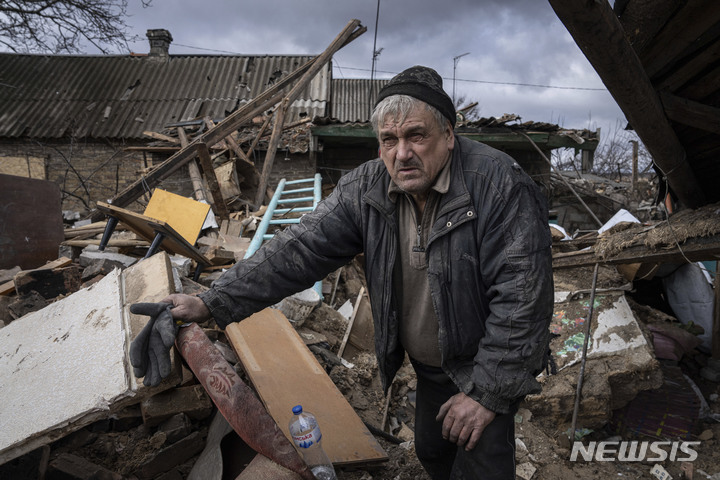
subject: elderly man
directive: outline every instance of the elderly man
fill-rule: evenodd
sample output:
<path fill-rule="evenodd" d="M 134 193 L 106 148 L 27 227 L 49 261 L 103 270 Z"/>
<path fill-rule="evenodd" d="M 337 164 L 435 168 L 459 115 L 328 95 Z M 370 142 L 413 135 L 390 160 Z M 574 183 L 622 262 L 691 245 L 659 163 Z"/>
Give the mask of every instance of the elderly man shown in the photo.
<path fill-rule="evenodd" d="M 172 295 L 163 301 L 174 304 L 171 313 L 175 320 L 198 321 L 212 317 L 221 328 L 241 320 L 326 276 L 364 251 L 367 283 L 375 325 L 375 343 L 380 373 L 386 391 L 407 354 L 418 376 L 415 424 L 416 453 L 432 479 L 515 479 L 513 414 L 524 395 L 541 390 L 535 376 L 542 370 L 548 349 L 548 326 L 552 311 L 551 244 L 545 198 L 516 162 L 506 154 L 454 134 L 455 108 L 443 89 L 441 77 L 430 68 L 415 65 L 394 77 L 381 91 L 371 120 L 380 144 L 380 158 L 367 162 L 341 178 L 333 193 L 297 225 L 286 228 L 247 260 L 239 262 L 199 296 Z"/>

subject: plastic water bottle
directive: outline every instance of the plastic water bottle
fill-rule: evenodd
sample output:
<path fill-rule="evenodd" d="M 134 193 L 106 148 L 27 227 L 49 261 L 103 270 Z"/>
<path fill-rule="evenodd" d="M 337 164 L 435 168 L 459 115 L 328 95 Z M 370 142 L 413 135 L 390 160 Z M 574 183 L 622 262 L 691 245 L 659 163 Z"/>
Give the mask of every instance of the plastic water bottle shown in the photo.
<path fill-rule="evenodd" d="M 302 405 L 298 405 L 292 408 L 293 416 L 289 424 L 289 430 L 295 444 L 301 453 L 307 465 L 318 480 L 338 480 L 332 464 L 321 445 L 321 441 L 322 435 L 315 416 L 311 413 L 303 410 Z"/>

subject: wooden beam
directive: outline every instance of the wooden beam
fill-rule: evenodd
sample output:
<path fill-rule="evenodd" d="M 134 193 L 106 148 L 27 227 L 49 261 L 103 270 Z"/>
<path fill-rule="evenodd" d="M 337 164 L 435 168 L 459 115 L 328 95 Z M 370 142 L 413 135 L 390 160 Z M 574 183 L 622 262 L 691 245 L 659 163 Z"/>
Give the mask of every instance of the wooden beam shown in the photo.
<path fill-rule="evenodd" d="M 233 150 L 237 157 L 241 160 L 252 165 L 253 164 L 241 149 L 231 134 L 224 138 L 224 142 L 229 149 Z M 209 117 L 205 117 L 204 121 L 208 128 L 212 128 L 215 126 L 215 122 Z"/>
<path fill-rule="evenodd" d="M 615 2 L 615 10 L 618 14 L 622 26 L 630 43 L 640 57 L 652 40 L 667 22 L 679 7 L 677 0 L 632 0 L 632 1 L 623 2 L 628 4 L 620 11 L 618 11 L 618 1 Z"/>
<path fill-rule="evenodd" d="M 188 162 L 188 167 L 189 173 L 193 187 L 193 193 L 197 201 L 203 201 L 207 202 L 207 195 L 203 186 L 202 179 L 198 165 L 193 159 Z M 183 148 L 187 146 L 189 142 L 184 127 L 179 126 L 177 130 L 180 143 Z"/>
<path fill-rule="evenodd" d="M 706 203 L 705 196 L 686 158 L 686 153 L 664 112 L 661 102 L 636 54 L 627 39 L 620 23 L 607 1 L 548 0 L 551 5 L 578 45 L 595 69 L 652 156 L 656 165 L 664 172 L 672 189 L 683 204 L 691 208 L 697 208 Z"/>
<path fill-rule="evenodd" d="M 145 131 L 144 130 L 143 135 L 159 140 L 165 141 L 169 143 L 175 144 L 179 144 L 180 143 L 179 139 L 153 131 Z"/>
<path fill-rule="evenodd" d="M 317 57 L 317 60 L 294 86 L 283 100 L 275 115 L 275 123 L 264 162 L 254 206 L 258 208 L 263 203 L 276 152 L 281 138 L 285 117 L 290 106 L 299 96 L 302 91 L 313 79 L 324 65 L 329 62 L 334 54 L 347 43 L 349 39 L 365 32 L 367 28 L 362 26 L 359 20 L 353 19 L 346 26 L 325 51 Z"/>
<path fill-rule="evenodd" d="M 698 261 L 715 260 L 720 258 L 720 236 L 700 237 L 686 240 L 681 246 L 682 251 L 676 245 L 656 250 L 649 250 L 645 245 L 636 245 L 625 249 L 616 255 L 606 258 L 599 259 L 593 249 L 566 253 L 560 253 L 553 255 L 553 269 L 569 268 L 591 266 L 597 263 L 611 265 L 638 263 L 684 263 L 688 261 Z"/>
<path fill-rule="evenodd" d="M 229 218 L 229 213 L 226 205 L 221 193 L 208 148 L 206 144 L 201 142 L 195 144 L 202 169 L 213 199 L 213 201 L 215 208 L 215 212 L 219 218 L 224 219 Z"/>
<path fill-rule="evenodd" d="M 666 67 L 682 58 L 684 52 L 695 44 L 704 32 L 720 21 L 720 3 L 715 0 L 697 0 L 688 2 L 673 15 L 659 33 L 652 39 L 652 43 L 644 54 L 640 56 L 648 76 L 652 78 Z"/>
<path fill-rule="evenodd" d="M 681 88 L 694 82 L 698 77 L 702 78 L 702 73 L 720 57 L 720 39 L 716 38 L 717 33 L 715 33 L 713 40 L 705 43 L 702 47 L 693 46 L 694 51 L 691 53 L 683 53 L 683 64 L 681 68 L 675 68 L 668 72 L 664 72 L 659 76 L 663 78 L 659 83 L 655 82 L 655 86 L 658 91 L 669 91 L 675 93 Z M 713 85 L 717 86 L 717 76 L 712 77 Z M 720 31 L 720 24 L 716 30 Z M 702 98 L 697 96 L 689 98 Z M 698 39 L 698 44 L 703 40 Z"/>
<path fill-rule="evenodd" d="M 714 107 L 686 99 L 664 92 L 660 96 L 667 116 L 673 121 L 705 131 L 717 134 L 720 134 L 720 108 Z"/>
<path fill-rule="evenodd" d="M 52 269 L 66 267 L 72 263 L 72 259 L 66 257 L 62 257 L 58 259 L 50 262 L 42 266 L 35 269 L 27 270 L 23 270 L 17 273 L 32 271 Z M 11 280 L 0 285 L 0 295 L 7 295 L 15 292 L 15 287 L 14 280 Z"/>

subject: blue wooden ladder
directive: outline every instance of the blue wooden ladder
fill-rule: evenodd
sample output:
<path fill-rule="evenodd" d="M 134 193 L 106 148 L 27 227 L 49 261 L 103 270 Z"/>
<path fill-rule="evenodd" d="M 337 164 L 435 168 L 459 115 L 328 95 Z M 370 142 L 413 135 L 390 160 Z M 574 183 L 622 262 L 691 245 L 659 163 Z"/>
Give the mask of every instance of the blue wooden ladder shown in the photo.
<path fill-rule="evenodd" d="M 299 223 L 301 218 L 283 218 L 282 216 L 290 212 L 303 213 L 313 211 L 321 199 L 321 175 L 317 174 L 312 178 L 289 181 L 281 179 L 252 239 L 244 258 L 248 258 L 256 252 L 265 240 L 271 239 L 274 235 L 266 233 L 270 225 L 285 225 Z M 313 287 L 322 299 L 322 280 L 318 280 Z M 296 188 L 288 190 L 284 188 L 298 186 L 311 183 L 312 186 Z M 313 192 L 311 196 L 304 196 L 298 197 L 294 195 Z M 278 208 L 281 204 L 285 208 Z M 307 205 L 310 201 L 312 205 Z"/>

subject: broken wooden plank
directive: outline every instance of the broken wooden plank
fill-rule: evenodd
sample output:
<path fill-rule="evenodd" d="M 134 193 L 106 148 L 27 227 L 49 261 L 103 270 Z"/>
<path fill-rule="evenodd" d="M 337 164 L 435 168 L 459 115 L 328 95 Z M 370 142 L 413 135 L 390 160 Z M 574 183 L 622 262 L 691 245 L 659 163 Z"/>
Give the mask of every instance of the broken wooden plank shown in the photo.
<path fill-rule="evenodd" d="M 366 289 L 362 287 L 357 297 L 351 317 L 337 355 L 350 361 L 359 353 L 365 351 L 374 351 L 374 327 L 370 303 Z"/>
<path fill-rule="evenodd" d="M 207 202 L 207 196 L 202 181 L 202 179 L 198 165 L 193 159 L 188 162 L 188 167 L 189 173 L 193 187 L 193 194 L 196 200 Z M 177 127 L 178 134 L 181 146 L 184 148 L 189 144 L 188 139 L 184 127 Z"/>
<path fill-rule="evenodd" d="M 255 199 L 255 207 L 258 208 L 263 202 L 278 145 L 281 137 L 286 114 L 289 107 L 298 97 L 302 91 L 312 80 L 320 70 L 332 57 L 342 47 L 353 37 L 367 29 L 362 27 L 359 20 L 354 19 L 349 22 L 343 30 L 323 53 L 319 55 L 313 64 L 282 101 L 278 110 L 275 115 L 275 123 L 264 162 L 258 190 Z"/>
<path fill-rule="evenodd" d="M 15 275 L 14 280 L 16 292 L 20 295 L 28 294 L 34 290 L 44 298 L 50 300 L 54 299 L 60 295 L 68 295 L 80 289 L 81 283 L 81 272 L 78 265 L 68 265 L 70 266 L 51 269 L 40 269 L 28 271 L 22 271 Z"/>
<path fill-rule="evenodd" d="M 179 139 L 167 135 L 152 131 L 143 131 L 143 135 L 159 140 L 165 141 L 169 143 L 177 144 L 181 143 Z"/>
<path fill-rule="evenodd" d="M 45 265 L 32 270 L 25 270 L 28 271 L 59 268 L 68 266 L 72 263 L 72 259 L 66 257 L 62 257 L 58 259 L 48 263 Z M 0 285 L 0 295 L 6 295 L 11 293 L 15 291 L 15 287 L 14 280 L 11 280 Z"/>
<path fill-rule="evenodd" d="M 681 124 L 689 126 L 720 135 L 720 108 L 714 107 L 679 97 L 666 92 L 660 94 L 661 99 L 666 113 L 670 119 Z"/>
<path fill-rule="evenodd" d="M 196 144 L 197 152 L 208 187 L 212 197 L 216 215 L 223 220 L 229 217 L 229 213 L 221 192 L 215 173 L 207 146 L 205 143 L 200 142 Z"/>
<path fill-rule="evenodd" d="M 713 236 L 687 239 L 679 248 L 675 245 L 655 250 L 649 250 L 645 245 L 637 245 L 629 247 L 617 254 L 606 258 L 598 258 L 594 250 L 590 249 L 576 252 L 560 253 L 553 255 L 553 268 L 569 268 L 594 265 L 596 263 L 612 265 L 617 264 L 648 263 L 684 263 L 690 261 L 716 260 L 720 254 L 720 238 Z"/>
<path fill-rule="evenodd" d="M 387 460 L 387 455 L 369 431 L 286 318 L 276 309 L 268 308 L 238 323 L 232 323 L 226 329 L 226 333 L 241 361 L 249 378 L 270 414 L 289 439 L 288 422 L 292 415 L 292 407 L 299 404 L 316 415 L 324 438 L 323 445 L 331 461 L 337 465 L 358 464 L 371 464 Z"/>

